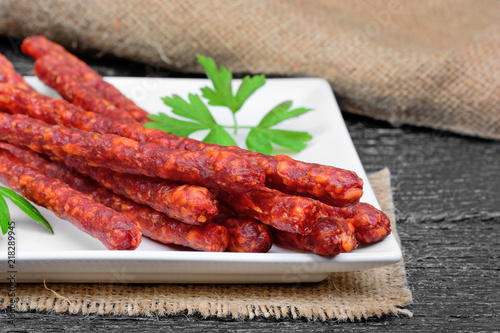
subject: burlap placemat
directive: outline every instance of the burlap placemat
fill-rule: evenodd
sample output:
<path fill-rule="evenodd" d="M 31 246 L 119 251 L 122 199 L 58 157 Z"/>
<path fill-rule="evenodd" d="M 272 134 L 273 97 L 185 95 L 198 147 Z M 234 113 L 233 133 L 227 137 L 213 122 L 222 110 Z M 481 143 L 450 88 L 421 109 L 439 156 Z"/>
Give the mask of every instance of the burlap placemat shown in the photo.
<path fill-rule="evenodd" d="M 16 291 L 16 310 L 22 312 L 35 310 L 56 313 L 138 316 L 160 316 L 180 314 L 199 314 L 204 317 L 228 317 L 241 319 L 259 316 L 270 318 L 306 318 L 310 320 L 324 320 L 335 319 L 340 321 L 353 320 L 390 314 L 411 316 L 413 314 L 404 307 L 412 303 L 412 297 L 407 282 L 403 260 L 397 263 L 386 267 L 355 272 L 337 273 L 331 274 L 324 282 L 296 284 L 213 285 L 145 284 L 73 284 L 49 283 L 46 288 L 42 282 L 35 284 L 18 284 Z M 395 216 L 390 185 L 390 172 L 385 169 L 369 177 L 372 186 L 383 209 L 391 219 L 392 227 L 396 236 Z M 0 288 L 0 309 L 5 309 L 9 304 L 8 285 L 2 284 Z"/>
<path fill-rule="evenodd" d="M 196 62 L 196 53 L 214 57 L 216 61 L 237 72 L 257 72 L 316 76 L 328 79 L 339 98 L 340 107 L 344 110 L 393 122 L 421 125 L 491 138 L 500 139 L 500 7 L 500 2 L 492 0 L 443 0 L 421 1 L 388 0 L 362 1 L 322 0 L 294 1 L 196 0 L 156 1 L 130 0 L 115 1 L 105 0 L 68 1 L 60 0 L 0 0 L 0 33 L 20 38 L 35 34 L 44 34 L 76 52 L 92 49 L 94 54 L 109 54 L 148 63 L 153 71 L 163 67 L 190 72 L 202 70 Z"/>

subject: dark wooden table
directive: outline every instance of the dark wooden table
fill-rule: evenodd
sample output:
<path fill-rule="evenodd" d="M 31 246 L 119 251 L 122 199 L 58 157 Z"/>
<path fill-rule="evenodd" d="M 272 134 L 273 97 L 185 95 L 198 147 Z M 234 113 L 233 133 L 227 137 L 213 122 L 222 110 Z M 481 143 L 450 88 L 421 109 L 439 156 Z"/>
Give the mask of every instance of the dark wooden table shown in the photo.
<path fill-rule="evenodd" d="M 325 322 L 308 322 L 304 320 L 271 320 L 259 318 L 241 321 L 182 315 L 159 318 L 100 316 L 83 316 L 43 313 L 16 313 L 14 324 L 5 324 L 6 314 L 0 312 L 0 332 L 27 332 L 134 331 L 139 329 L 146 332 L 184 330 L 205 332 L 209 330 L 265 332 L 278 329 L 290 332 L 317 331 L 370 331 L 381 330 L 419 332 L 500 332 L 500 142 L 463 136 L 447 132 L 410 126 L 394 126 L 390 124 L 344 113 L 345 120 L 357 150 L 367 172 L 373 172 L 388 166 L 391 171 L 399 234 L 402 242 L 408 278 L 414 301 L 410 308 L 415 315 L 411 318 L 389 316 L 351 323 Z M 116 76 L 186 76 L 122 60 L 95 57 L 96 53 L 82 58 L 103 75 Z M 12 61 L 19 72 L 25 75 L 32 75 L 33 61 L 20 53 L 18 46 L 20 40 L 0 36 L 0 51 Z"/>

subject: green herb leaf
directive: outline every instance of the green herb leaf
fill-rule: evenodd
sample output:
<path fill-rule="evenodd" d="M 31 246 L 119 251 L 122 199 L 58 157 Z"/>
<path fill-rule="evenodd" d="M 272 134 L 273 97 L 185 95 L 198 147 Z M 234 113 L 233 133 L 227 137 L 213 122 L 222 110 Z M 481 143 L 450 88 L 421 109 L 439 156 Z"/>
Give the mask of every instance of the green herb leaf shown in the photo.
<path fill-rule="evenodd" d="M 171 107 L 173 113 L 179 116 L 197 121 L 198 123 L 210 126 L 216 123 L 210 112 L 198 95 L 190 94 L 188 95 L 189 103 L 177 95 L 173 95 L 173 97 L 166 97 L 162 98 L 162 99 L 166 105 Z"/>
<path fill-rule="evenodd" d="M 0 187 L 0 196 L 6 197 L 8 198 L 25 213 L 32 219 L 36 222 L 43 224 L 52 234 L 54 233 L 52 228 L 49 223 L 33 205 L 28 201 L 10 189 L 4 187 Z"/>
<path fill-rule="evenodd" d="M 232 103 L 234 99 L 231 86 L 232 77 L 232 73 L 227 70 L 224 66 L 220 66 L 220 70 L 218 70 L 214 60 L 211 58 L 200 55 L 197 55 L 198 61 L 205 70 L 207 76 L 212 82 L 214 89 L 207 87 L 201 89 L 204 98 L 208 99 L 209 105 L 220 106 L 228 106 L 232 111 L 235 107 Z"/>
<path fill-rule="evenodd" d="M 270 129 L 268 130 L 270 133 L 272 142 L 278 145 L 298 152 L 302 150 L 308 146 L 304 143 L 312 139 L 312 137 L 309 133 L 305 132 L 292 131 L 284 130 Z"/>
<path fill-rule="evenodd" d="M 312 110 L 312 109 L 301 108 L 290 110 L 292 103 L 291 101 L 286 101 L 276 106 L 270 111 L 266 114 L 259 124 L 258 127 L 268 128 L 274 126 L 283 121 L 292 118 L 297 117 L 308 112 Z"/>
<path fill-rule="evenodd" d="M 206 126 L 201 124 L 187 121 L 183 121 L 166 115 L 162 113 L 158 115 L 150 115 L 149 118 L 156 122 L 150 122 L 143 125 L 147 128 L 149 128 L 161 130 L 165 132 L 174 134 L 183 137 L 187 137 L 191 134 L 200 130 L 206 129 Z"/>
<path fill-rule="evenodd" d="M 217 126 L 212 129 L 209 133 L 203 140 L 203 142 L 212 143 L 221 145 L 226 146 L 237 146 L 237 143 L 235 141 L 227 131 L 221 126 Z"/>
<path fill-rule="evenodd" d="M 246 139 L 246 144 L 248 149 L 252 151 L 259 152 L 263 154 L 270 155 L 273 150 L 271 143 L 271 137 L 267 129 L 264 129 L 256 127 L 251 129 Z"/>
<path fill-rule="evenodd" d="M 172 114 L 186 119 L 184 120 L 172 117 L 162 113 L 148 116 L 154 122 L 146 123 L 144 127 L 157 129 L 183 137 L 187 137 L 200 130 L 209 130 L 203 141 L 228 146 L 236 146 L 236 142 L 226 129 L 231 127 L 236 135 L 238 128 L 251 128 L 246 140 L 247 148 L 251 150 L 270 155 L 273 151 L 273 144 L 278 145 L 296 151 L 300 151 L 306 147 L 305 142 L 312 138 L 310 134 L 302 132 L 274 129 L 272 127 L 288 119 L 296 117 L 311 111 L 311 109 L 303 108 L 291 109 L 292 105 L 291 101 L 284 102 L 276 106 L 264 116 L 258 126 L 238 126 L 236 115 L 248 98 L 257 90 L 266 83 L 265 75 L 245 76 L 234 96 L 231 83 L 233 76 L 224 66 L 218 67 L 213 59 L 198 54 L 198 60 L 205 70 L 208 77 L 213 84 L 213 88 L 207 87 L 201 88 L 202 95 L 207 101 L 208 105 L 228 107 L 232 113 L 233 125 L 222 126 L 216 122 L 207 106 L 199 96 L 194 94 L 189 94 L 186 100 L 177 95 L 162 98 L 163 102 L 172 109 Z"/>
<path fill-rule="evenodd" d="M 177 95 L 162 98 L 162 99 L 166 105 L 171 107 L 174 114 L 189 119 L 194 120 L 194 122 L 181 120 L 166 115 L 162 113 L 158 115 L 150 115 L 149 118 L 156 122 L 152 123 L 147 123 L 143 126 L 150 128 L 159 129 L 179 136 L 186 137 L 195 132 L 207 129 L 212 129 L 219 126 L 215 121 L 210 112 L 198 95 L 190 94 L 188 95 L 189 103 Z"/>
<path fill-rule="evenodd" d="M 155 122 L 147 123 L 143 126 L 149 128 L 157 129 L 180 136 L 186 137 L 195 132 L 206 129 L 210 130 L 208 134 L 203 141 L 222 145 L 236 145 L 235 141 L 225 129 L 217 123 L 206 106 L 198 95 L 189 94 L 187 102 L 177 95 L 162 98 L 165 104 L 171 107 L 174 114 L 195 121 L 186 121 L 171 117 L 162 113 L 155 115 L 150 115 L 149 118 Z"/>
<path fill-rule="evenodd" d="M 237 91 L 235 98 L 236 102 L 236 111 L 240 110 L 244 103 L 254 92 L 265 84 L 265 75 L 256 75 L 251 77 L 247 76 L 244 77 L 240 86 Z"/>
<path fill-rule="evenodd" d="M 231 85 L 233 75 L 223 65 L 217 70 L 217 66 L 212 58 L 205 57 L 201 55 L 197 56 L 199 62 L 203 67 L 209 79 L 212 81 L 213 89 L 209 87 L 205 87 L 201 89 L 203 97 L 207 99 L 209 105 L 227 107 L 234 113 L 240 110 L 245 101 L 258 89 L 265 84 L 265 75 L 245 76 L 235 96 L 233 93 Z"/>
<path fill-rule="evenodd" d="M 2 196 L 0 196 L 0 226 L 3 236 L 7 233 L 10 221 L 10 216 L 9 209 L 7 205 L 7 204 Z"/>
<path fill-rule="evenodd" d="M 311 140 L 312 136 L 306 132 L 291 131 L 287 130 L 271 129 L 271 127 L 285 120 L 296 117 L 311 111 L 311 109 L 301 108 L 290 110 L 292 103 L 290 100 L 285 102 L 281 103 L 275 107 L 265 115 L 257 127 L 251 129 L 247 138 L 246 143 L 249 150 L 256 151 L 265 154 L 271 154 L 273 150 L 271 143 L 290 149 L 297 152 L 303 150 L 306 146 L 305 142 Z"/>
<path fill-rule="evenodd" d="M 307 146 L 304 142 L 311 140 L 312 136 L 306 132 L 301 132 L 255 127 L 249 133 L 246 140 L 246 144 L 249 150 L 259 152 L 265 154 L 271 154 L 273 150 L 271 143 L 290 149 L 297 152 L 301 151 Z"/>

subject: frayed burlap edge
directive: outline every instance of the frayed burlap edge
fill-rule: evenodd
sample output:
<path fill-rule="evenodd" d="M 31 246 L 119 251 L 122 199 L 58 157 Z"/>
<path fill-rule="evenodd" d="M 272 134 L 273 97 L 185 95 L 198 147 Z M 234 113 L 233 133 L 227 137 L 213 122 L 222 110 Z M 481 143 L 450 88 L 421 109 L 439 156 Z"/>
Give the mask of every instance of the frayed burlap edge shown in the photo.
<path fill-rule="evenodd" d="M 149 284 L 67 284 L 59 283 L 17 284 L 15 310 L 19 312 L 33 311 L 87 315 L 147 316 L 152 317 L 182 314 L 224 318 L 251 319 L 255 317 L 276 318 L 305 318 L 309 320 L 325 320 L 352 321 L 385 315 L 404 316 L 412 317 L 412 312 L 404 307 L 412 303 L 412 295 L 408 287 L 403 259 L 397 263 L 389 266 L 356 272 L 333 273 L 326 280 L 318 283 L 246 285 L 209 285 Z M 394 209 L 390 184 L 390 173 L 387 168 L 369 177 L 380 204 L 391 220 L 396 237 Z M 0 310 L 9 307 L 8 286 L 4 285 L 0 293 Z"/>

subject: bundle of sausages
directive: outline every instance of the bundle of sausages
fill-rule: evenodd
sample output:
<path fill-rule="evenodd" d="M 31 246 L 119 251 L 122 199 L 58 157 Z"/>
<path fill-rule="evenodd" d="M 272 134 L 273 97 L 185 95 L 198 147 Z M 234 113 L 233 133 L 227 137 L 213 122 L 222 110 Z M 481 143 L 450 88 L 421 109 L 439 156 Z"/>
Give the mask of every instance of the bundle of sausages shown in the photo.
<path fill-rule="evenodd" d="M 87 233 L 97 238 L 109 249 L 136 249 L 143 235 L 166 244 L 177 244 L 205 251 L 267 252 L 274 243 L 282 247 L 329 256 L 351 251 L 360 244 L 374 243 L 383 239 L 391 232 L 389 220 L 385 214 L 369 204 L 359 202 L 362 192 L 363 181 L 353 172 L 329 166 L 301 162 L 283 155 L 269 156 L 234 147 L 225 147 L 180 137 L 157 130 L 144 128 L 148 113 L 140 108 L 78 58 L 42 36 L 34 36 L 23 40 L 22 51 L 35 58 L 35 74 L 46 84 L 58 91 L 65 100 L 50 98 L 34 91 L 15 70 L 8 60 L 0 54 L 0 160 L 0 181 L 39 205 L 46 207 Z"/>

